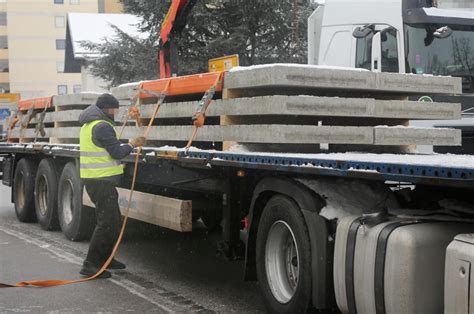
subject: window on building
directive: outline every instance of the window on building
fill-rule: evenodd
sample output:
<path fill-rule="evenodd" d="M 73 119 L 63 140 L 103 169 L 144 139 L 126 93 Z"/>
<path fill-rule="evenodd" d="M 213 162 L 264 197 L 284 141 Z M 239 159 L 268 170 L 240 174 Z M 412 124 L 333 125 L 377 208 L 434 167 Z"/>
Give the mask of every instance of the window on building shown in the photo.
<path fill-rule="evenodd" d="M 0 83 L 0 93 L 10 93 L 10 84 L 8 83 Z"/>
<path fill-rule="evenodd" d="M 9 72 L 9 63 L 7 59 L 0 59 L 0 72 L 6 73 L 4 72 Z"/>
<path fill-rule="evenodd" d="M 83 92 L 82 91 L 82 85 L 73 85 L 73 92 L 74 94 L 79 93 Z"/>
<path fill-rule="evenodd" d="M 105 1 L 103 0 L 99 0 L 98 3 L 98 13 L 105 13 Z"/>
<path fill-rule="evenodd" d="M 64 4 L 64 0 L 54 0 L 54 4 Z"/>
<path fill-rule="evenodd" d="M 58 61 L 56 65 L 57 67 L 57 72 L 60 73 L 64 73 L 65 65 L 65 63 L 61 61 Z"/>
<path fill-rule="evenodd" d="M 59 50 L 65 50 L 66 42 L 64 39 L 57 39 L 56 42 L 56 49 Z"/>
<path fill-rule="evenodd" d="M 0 49 L 8 49 L 8 37 L 6 36 L 0 36 Z"/>
<path fill-rule="evenodd" d="M 7 16 L 6 12 L 0 12 L 0 25 L 7 25 Z"/>
<path fill-rule="evenodd" d="M 70 4 L 73 5 L 79 5 L 80 4 L 80 0 L 70 0 Z"/>
<path fill-rule="evenodd" d="M 65 95 L 69 92 L 68 91 L 67 85 L 58 85 L 58 95 Z"/>
<path fill-rule="evenodd" d="M 56 16 L 55 19 L 55 27 L 58 28 L 64 28 L 65 26 L 65 17 L 63 16 Z"/>

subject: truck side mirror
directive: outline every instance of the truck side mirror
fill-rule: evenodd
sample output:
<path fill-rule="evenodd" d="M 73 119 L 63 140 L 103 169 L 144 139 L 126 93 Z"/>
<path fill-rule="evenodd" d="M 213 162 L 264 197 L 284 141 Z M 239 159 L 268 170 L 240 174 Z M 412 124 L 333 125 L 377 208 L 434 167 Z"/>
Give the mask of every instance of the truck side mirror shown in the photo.
<path fill-rule="evenodd" d="M 452 29 L 448 26 L 444 26 L 434 31 L 433 34 L 434 37 L 440 39 L 444 39 L 450 37 L 453 33 Z"/>
<path fill-rule="evenodd" d="M 381 72 L 382 70 L 382 60 L 381 33 L 379 32 L 374 35 L 372 39 L 372 53 L 371 70 L 374 72 Z"/>
<path fill-rule="evenodd" d="M 374 26 L 373 24 L 369 24 L 364 26 L 355 28 L 352 35 L 353 35 L 353 37 L 357 39 L 361 39 L 365 38 L 375 31 L 374 30 L 373 28 Z"/>

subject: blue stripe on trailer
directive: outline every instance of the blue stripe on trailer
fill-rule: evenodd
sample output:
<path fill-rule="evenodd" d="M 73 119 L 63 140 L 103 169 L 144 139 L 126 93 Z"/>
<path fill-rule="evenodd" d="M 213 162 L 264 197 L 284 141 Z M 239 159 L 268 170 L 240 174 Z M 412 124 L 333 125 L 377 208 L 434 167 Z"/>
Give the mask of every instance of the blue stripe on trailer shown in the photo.
<path fill-rule="evenodd" d="M 375 172 L 386 177 L 389 180 L 396 178 L 404 178 L 404 179 L 416 177 L 464 180 L 474 180 L 474 169 L 464 168 L 414 165 L 406 164 L 384 163 L 343 160 L 335 160 L 307 158 L 284 157 L 268 155 L 254 155 L 219 152 L 188 152 L 188 155 L 180 151 L 180 157 L 185 157 L 203 159 L 211 161 L 215 159 L 230 162 L 237 163 L 244 168 L 257 168 L 261 165 L 273 166 L 277 170 L 283 170 L 289 167 L 313 167 L 336 170 L 342 175 L 350 171 L 364 172 Z"/>

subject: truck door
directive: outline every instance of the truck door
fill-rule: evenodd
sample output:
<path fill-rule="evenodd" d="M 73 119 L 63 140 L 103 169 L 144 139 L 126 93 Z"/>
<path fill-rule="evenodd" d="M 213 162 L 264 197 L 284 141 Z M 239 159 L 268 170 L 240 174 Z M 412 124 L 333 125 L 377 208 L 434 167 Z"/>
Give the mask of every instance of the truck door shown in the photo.
<path fill-rule="evenodd" d="M 399 32 L 394 28 L 381 25 L 368 25 L 363 27 L 359 27 L 354 30 L 353 35 L 356 39 L 356 49 L 355 64 L 356 68 L 364 68 L 368 70 L 380 72 L 379 71 L 395 73 L 400 73 L 401 66 L 400 51 L 400 44 Z M 364 31 L 364 27 L 370 27 L 373 31 Z"/>
<path fill-rule="evenodd" d="M 398 41 L 397 32 L 395 28 L 391 27 L 380 32 L 381 36 L 381 59 L 382 71 L 384 72 L 399 73 L 399 62 L 398 45 Z"/>
<path fill-rule="evenodd" d="M 353 39 L 351 35 L 352 29 L 352 25 L 344 25 L 342 26 L 331 26 L 325 27 L 321 37 L 321 54 L 322 58 L 318 61 L 318 65 L 338 66 L 345 67 L 354 67 L 351 58 L 352 43 Z"/>

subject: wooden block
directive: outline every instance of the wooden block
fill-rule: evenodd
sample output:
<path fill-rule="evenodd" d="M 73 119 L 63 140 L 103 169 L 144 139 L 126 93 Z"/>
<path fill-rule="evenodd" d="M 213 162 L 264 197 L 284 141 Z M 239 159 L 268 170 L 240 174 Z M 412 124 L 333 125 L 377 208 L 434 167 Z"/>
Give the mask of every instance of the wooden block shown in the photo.
<path fill-rule="evenodd" d="M 188 200 L 182 200 L 135 191 L 130 210 L 129 217 L 138 220 L 180 232 L 192 232 L 192 201 Z M 119 198 L 119 204 L 122 214 L 124 214 L 128 204 L 130 190 L 118 188 Z M 83 205 L 91 207 L 95 207 L 86 192 L 83 193 Z"/>

